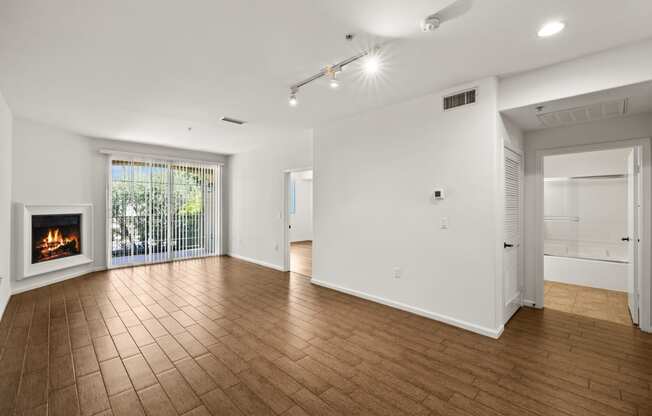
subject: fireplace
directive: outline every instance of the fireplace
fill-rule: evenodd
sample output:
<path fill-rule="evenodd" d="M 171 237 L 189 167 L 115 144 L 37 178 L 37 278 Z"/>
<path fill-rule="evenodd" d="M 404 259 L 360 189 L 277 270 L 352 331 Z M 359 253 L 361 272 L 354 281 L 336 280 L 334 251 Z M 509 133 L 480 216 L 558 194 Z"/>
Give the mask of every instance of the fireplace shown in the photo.
<path fill-rule="evenodd" d="M 81 238 L 81 214 L 62 214 L 60 215 L 33 215 L 31 223 L 32 225 L 32 264 L 78 255 L 82 252 L 81 247 L 82 243 Z"/>
<path fill-rule="evenodd" d="M 59 279 L 69 276 L 78 275 L 91 269 L 93 261 L 93 208 L 91 204 L 49 205 L 40 205 L 17 203 L 17 211 L 23 214 L 18 216 L 19 246 L 20 250 L 16 273 L 18 280 L 50 273 L 50 278 Z M 76 270 L 64 271 L 72 268 Z"/>

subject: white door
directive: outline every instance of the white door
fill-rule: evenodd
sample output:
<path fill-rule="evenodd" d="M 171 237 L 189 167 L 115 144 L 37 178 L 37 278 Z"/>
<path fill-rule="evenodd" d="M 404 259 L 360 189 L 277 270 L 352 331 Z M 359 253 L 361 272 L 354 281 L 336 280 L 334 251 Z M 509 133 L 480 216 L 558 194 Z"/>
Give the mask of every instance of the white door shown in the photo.
<path fill-rule="evenodd" d="M 621 238 L 628 246 L 628 304 L 633 323 L 638 325 L 639 317 L 639 305 L 638 282 L 638 248 L 639 244 L 638 227 L 638 213 L 639 209 L 638 196 L 639 168 L 637 154 L 637 149 L 632 149 L 628 157 L 627 166 L 628 166 L 627 199 L 628 214 L 627 225 L 627 236 Z"/>
<path fill-rule="evenodd" d="M 504 272 L 503 281 L 503 298 L 504 302 L 503 323 L 506 323 L 522 304 L 522 287 L 520 276 L 522 218 L 521 214 L 522 198 L 522 180 L 523 176 L 521 155 L 505 147 L 504 168 L 504 219 L 503 268 Z"/>

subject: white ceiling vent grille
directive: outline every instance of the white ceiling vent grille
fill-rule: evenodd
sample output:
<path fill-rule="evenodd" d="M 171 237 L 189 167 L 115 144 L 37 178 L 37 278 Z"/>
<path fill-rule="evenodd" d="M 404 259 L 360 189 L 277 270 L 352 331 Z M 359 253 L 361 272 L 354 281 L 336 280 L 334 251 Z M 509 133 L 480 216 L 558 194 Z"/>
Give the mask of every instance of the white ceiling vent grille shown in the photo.
<path fill-rule="evenodd" d="M 459 107 L 475 103 L 477 94 L 477 89 L 473 89 L 443 97 L 443 108 L 445 111 Z"/>
<path fill-rule="evenodd" d="M 543 126 L 548 127 L 555 127 L 594 121 L 621 116 L 627 114 L 628 99 L 621 99 L 617 100 L 593 104 L 588 106 L 537 114 L 537 116 Z"/>

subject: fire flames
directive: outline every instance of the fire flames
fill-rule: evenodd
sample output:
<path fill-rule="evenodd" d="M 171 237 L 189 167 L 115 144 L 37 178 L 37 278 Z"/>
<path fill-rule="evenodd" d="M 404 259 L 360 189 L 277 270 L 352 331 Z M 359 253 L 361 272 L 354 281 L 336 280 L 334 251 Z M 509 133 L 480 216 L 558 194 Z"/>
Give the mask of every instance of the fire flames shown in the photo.
<path fill-rule="evenodd" d="M 63 235 L 59 228 L 48 229 L 47 237 L 46 235 L 37 246 L 40 251 L 40 255 L 41 259 L 55 258 L 71 254 L 71 252 L 79 252 L 80 250 L 79 237 L 73 234 L 66 236 Z"/>

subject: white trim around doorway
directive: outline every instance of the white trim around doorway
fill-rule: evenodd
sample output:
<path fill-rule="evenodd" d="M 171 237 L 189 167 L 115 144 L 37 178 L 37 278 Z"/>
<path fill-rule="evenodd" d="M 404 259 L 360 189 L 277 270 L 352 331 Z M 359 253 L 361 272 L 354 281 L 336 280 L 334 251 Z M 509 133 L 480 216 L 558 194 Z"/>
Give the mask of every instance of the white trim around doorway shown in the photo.
<path fill-rule="evenodd" d="M 544 197 L 543 193 L 544 167 L 544 157 L 546 156 L 606 150 L 639 147 L 642 155 L 641 166 L 642 195 L 639 197 L 642 205 L 642 216 L 638 220 L 642 223 L 641 248 L 642 252 L 648 254 L 642 256 L 642 266 L 638 276 L 640 299 L 639 305 L 640 329 L 646 332 L 652 332 L 651 300 L 652 296 L 652 276 L 651 272 L 652 250 L 651 240 L 652 236 L 652 163 L 651 138 L 642 138 L 573 146 L 553 148 L 536 151 L 535 195 L 534 230 L 535 242 L 532 247 L 526 248 L 532 252 L 535 260 L 535 297 L 534 302 L 537 307 L 542 307 L 544 299 L 544 230 L 543 211 Z"/>
<path fill-rule="evenodd" d="M 282 223 L 283 230 L 282 231 L 283 266 L 282 271 L 289 272 L 291 267 L 290 260 L 290 238 L 289 229 L 290 223 L 289 210 L 291 179 L 291 174 L 300 172 L 313 171 L 313 167 L 306 167 L 302 168 L 288 169 L 282 171 L 283 179 L 283 200 Z M 314 189 L 313 191 L 313 200 L 314 198 Z M 314 199 L 313 201 L 313 207 L 314 205 Z M 314 217 L 314 211 L 313 213 L 313 219 Z"/>

